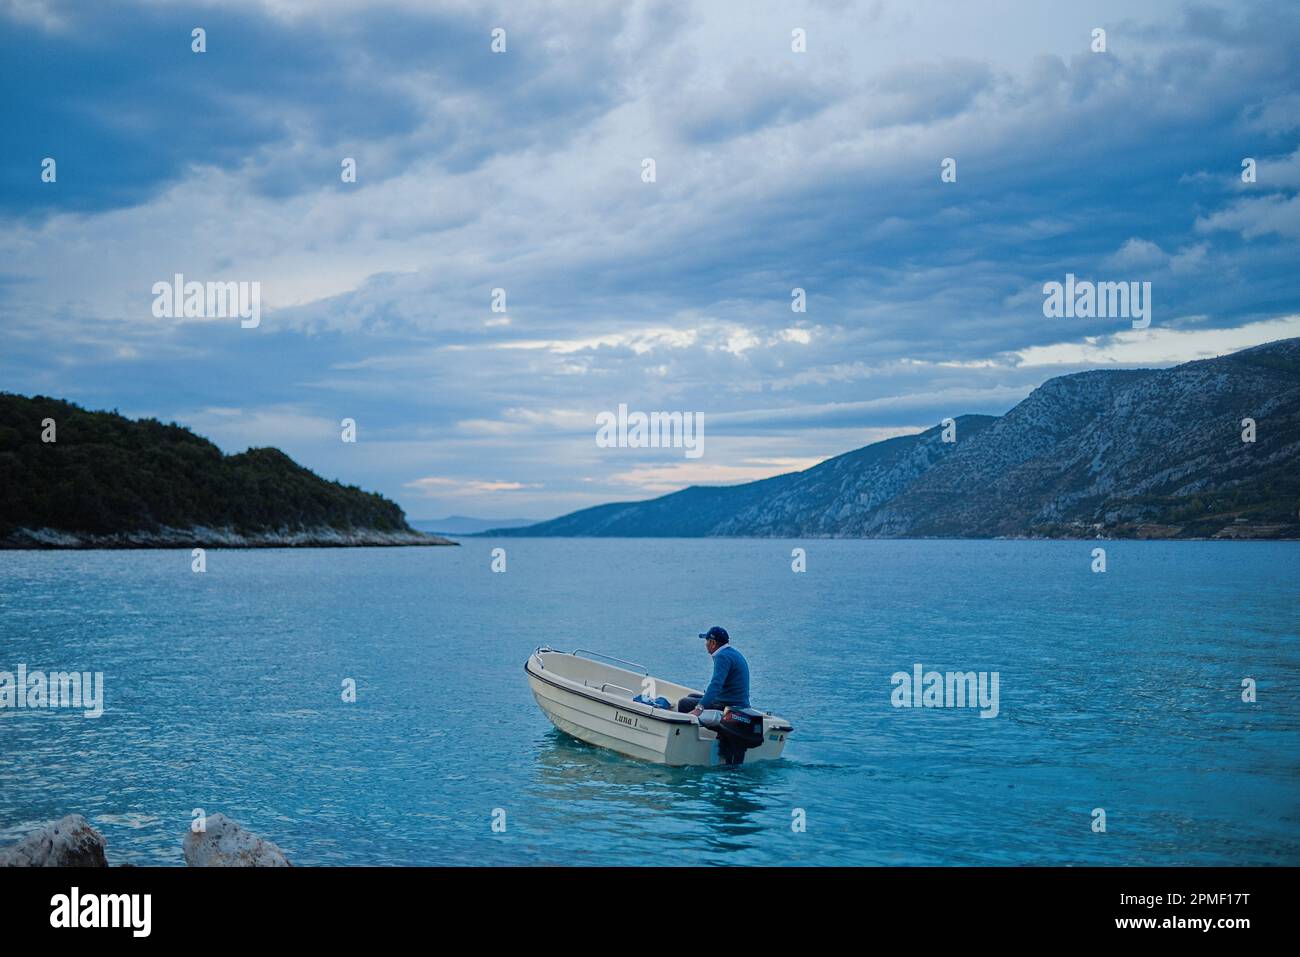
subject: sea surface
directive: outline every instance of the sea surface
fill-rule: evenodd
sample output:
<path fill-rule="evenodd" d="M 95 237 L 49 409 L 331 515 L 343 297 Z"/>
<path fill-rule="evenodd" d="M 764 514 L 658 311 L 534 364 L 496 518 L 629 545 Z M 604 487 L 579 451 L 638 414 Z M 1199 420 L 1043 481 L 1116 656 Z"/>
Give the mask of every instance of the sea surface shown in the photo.
<path fill-rule="evenodd" d="M 70 811 L 84 814 L 107 838 L 110 863 L 182 864 L 181 843 L 196 809 L 224 813 L 279 845 L 295 864 L 1291 865 L 1300 864 L 1300 543 L 474 539 L 457 548 L 209 550 L 206 573 L 192 573 L 189 551 L 0 552 L 0 668 L 104 672 L 104 715 L 87 719 L 79 711 L 0 708 L 0 843 Z M 710 661 L 696 634 L 717 623 L 751 662 L 753 702 L 796 726 L 782 761 L 731 768 L 674 769 L 644 764 L 574 741 L 551 727 L 531 696 L 522 666 L 534 647 L 584 648 L 642 662 L 657 676 L 703 687 Z M 972 708 L 895 708 L 891 675 L 923 669 L 999 673 L 999 715 L 988 719 Z M 792 548 L 806 548 L 807 572 L 792 572 Z M 490 570 L 494 547 L 506 549 L 506 572 Z M 1091 571 L 1097 546 L 1106 549 L 1106 572 Z M 1257 683 L 1257 701 L 1242 701 L 1244 678 Z M 356 702 L 342 700 L 347 678 L 356 681 Z"/>

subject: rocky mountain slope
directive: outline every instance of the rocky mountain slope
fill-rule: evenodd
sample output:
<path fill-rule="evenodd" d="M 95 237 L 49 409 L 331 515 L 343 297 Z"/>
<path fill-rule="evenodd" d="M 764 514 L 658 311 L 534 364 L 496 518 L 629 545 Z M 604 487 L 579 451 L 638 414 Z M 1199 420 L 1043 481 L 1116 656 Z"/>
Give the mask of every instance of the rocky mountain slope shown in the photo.
<path fill-rule="evenodd" d="M 944 443 L 941 428 L 887 440 L 834 458 L 805 471 L 731 487 L 693 487 L 646 502 L 604 505 L 524 528 L 493 531 L 498 535 L 644 536 L 885 537 L 1111 536 L 1134 537 L 1300 537 L 1300 339 L 1290 339 L 1162 370 L 1098 370 L 1051 379 L 1002 417 L 964 416 L 957 420 L 956 442 Z M 1243 418 L 1255 420 L 1255 442 L 1243 441 Z"/>

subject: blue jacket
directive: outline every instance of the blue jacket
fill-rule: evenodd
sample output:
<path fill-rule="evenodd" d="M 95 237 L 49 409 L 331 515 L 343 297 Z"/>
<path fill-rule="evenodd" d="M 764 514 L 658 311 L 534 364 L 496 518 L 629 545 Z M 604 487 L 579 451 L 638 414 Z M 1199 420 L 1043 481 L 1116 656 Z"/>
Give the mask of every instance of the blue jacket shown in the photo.
<path fill-rule="evenodd" d="M 724 705 L 739 708 L 749 708 L 749 668 L 743 655 L 729 644 L 725 644 L 713 653 L 713 676 L 699 703 L 700 708 L 719 708 Z"/>

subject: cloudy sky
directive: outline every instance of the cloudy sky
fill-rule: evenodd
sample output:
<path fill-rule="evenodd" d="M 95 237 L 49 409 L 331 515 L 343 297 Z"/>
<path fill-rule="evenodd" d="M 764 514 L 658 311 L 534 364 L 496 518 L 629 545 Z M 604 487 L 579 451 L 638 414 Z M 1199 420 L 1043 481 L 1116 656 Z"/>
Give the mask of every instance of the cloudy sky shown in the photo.
<path fill-rule="evenodd" d="M 1290 0 L 1212 4 L 1173 2 L 674 2 L 501 3 L 262 0 L 88 3 L 0 0 L 0 389 L 184 423 L 230 452 L 273 444 L 323 475 L 386 493 L 417 519 L 453 514 L 542 518 L 601 502 L 645 498 L 695 483 L 730 483 L 779 473 L 964 412 L 1003 413 L 1048 377 L 1095 367 L 1166 365 L 1300 333 L 1300 9 Z M 625 402 L 631 409 L 696 411 L 705 417 L 705 452 L 597 448 L 594 417 Z M 1042 285 L 1065 277 L 1152 282 L 1153 322 L 1044 317 Z M 264 311 L 255 330 L 227 318 L 155 318 L 152 287 L 179 272 L 188 280 L 260 282 Z M 342 418 L 357 420 L 358 443 L 339 441 Z M 943 158 L 957 160 L 957 182 L 940 181 Z M 807 290 L 807 312 L 791 311 L 792 288 Z M 341 181 L 342 158 L 356 159 L 357 182 Z M 206 30 L 207 52 L 191 52 L 193 28 Z M 1106 29 L 1106 52 L 1091 51 L 1093 28 Z M 1257 182 L 1241 181 L 1244 158 L 1256 159 Z M 56 159 L 56 182 L 42 182 L 43 158 Z M 492 289 L 506 290 L 506 312 L 492 312 Z M 806 31 L 806 53 L 791 50 L 794 29 Z M 506 52 L 490 49 L 496 27 L 505 29 Z M 642 181 L 644 159 L 655 160 L 655 182 Z"/>

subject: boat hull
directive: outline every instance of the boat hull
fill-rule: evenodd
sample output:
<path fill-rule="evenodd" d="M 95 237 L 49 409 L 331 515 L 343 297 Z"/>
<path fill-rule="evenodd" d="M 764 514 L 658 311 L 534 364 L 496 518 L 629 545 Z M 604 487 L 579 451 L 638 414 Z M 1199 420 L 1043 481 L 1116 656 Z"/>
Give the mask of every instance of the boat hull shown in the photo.
<path fill-rule="evenodd" d="M 600 666 L 610 674 L 597 673 L 593 679 L 564 674 L 563 660 L 550 659 L 551 667 L 547 669 L 544 656 L 568 655 L 547 650 L 531 656 L 525 668 L 531 689 L 539 706 L 555 727 L 574 738 L 643 761 L 674 766 L 704 766 L 721 764 L 716 733 L 700 725 L 694 716 L 656 708 L 631 701 L 632 693 L 628 693 L 624 702 L 622 692 L 638 687 L 645 677 L 634 672 Z M 766 718 L 764 744 L 745 752 L 744 763 L 780 758 L 790 728 L 782 719 Z M 690 690 L 661 682 L 657 686 L 663 692 Z M 620 690 L 614 692 L 605 690 L 612 684 Z"/>

